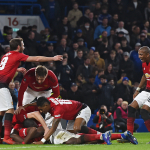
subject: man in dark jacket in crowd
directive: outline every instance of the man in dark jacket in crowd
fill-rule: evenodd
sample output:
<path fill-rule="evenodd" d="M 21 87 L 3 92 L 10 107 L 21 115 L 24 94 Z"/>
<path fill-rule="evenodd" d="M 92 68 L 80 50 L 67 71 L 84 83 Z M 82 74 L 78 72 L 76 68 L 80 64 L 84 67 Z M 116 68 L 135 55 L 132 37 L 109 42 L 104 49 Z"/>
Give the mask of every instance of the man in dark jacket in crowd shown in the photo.
<path fill-rule="evenodd" d="M 113 119 L 112 113 L 111 113 L 107 111 L 107 107 L 104 105 L 102 105 L 98 111 L 96 115 L 93 119 L 93 122 L 96 123 L 96 127 L 92 125 L 91 128 L 92 128 L 100 132 L 105 133 L 107 131 L 112 130 L 111 124 L 112 124 L 114 120 Z"/>
<path fill-rule="evenodd" d="M 131 86 L 129 86 L 129 79 L 126 77 L 124 77 L 121 84 L 118 84 L 115 89 L 115 99 L 122 98 L 124 100 L 128 101 L 128 103 L 131 103 L 133 98 L 133 90 Z"/>
<path fill-rule="evenodd" d="M 116 103 L 114 105 L 112 109 L 112 114 L 114 114 L 115 110 L 116 112 L 117 107 L 121 106 L 121 104 L 123 101 L 123 99 L 122 98 L 118 98 Z"/>
<path fill-rule="evenodd" d="M 80 90 L 78 90 L 78 85 L 77 87 L 76 83 L 72 83 L 71 86 L 71 88 L 69 92 L 68 93 L 68 99 L 72 100 L 76 100 L 77 101 L 82 102 L 83 100 L 82 94 Z"/>

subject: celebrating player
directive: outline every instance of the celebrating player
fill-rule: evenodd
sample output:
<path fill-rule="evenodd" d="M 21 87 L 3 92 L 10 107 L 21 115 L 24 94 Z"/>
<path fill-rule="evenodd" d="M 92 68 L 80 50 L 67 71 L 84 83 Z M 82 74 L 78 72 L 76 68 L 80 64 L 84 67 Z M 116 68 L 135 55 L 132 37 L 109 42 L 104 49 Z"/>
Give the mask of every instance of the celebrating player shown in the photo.
<path fill-rule="evenodd" d="M 150 133 L 150 114 L 149 116 L 150 108 L 150 48 L 146 46 L 144 46 L 140 48 L 138 52 L 139 58 L 141 59 L 142 63 L 143 75 L 140 83 L 133 96 L 133 101 L 128 107 L 128 113 L 127 126 L 127 130 L 131 132 L 133 135 L 134 126 L 134 122 L 136 115 L 135 117 L 136 110 L 142 107 L 141 110 L 141 117 L 143 118 L 145 125 Z M 139 93 L 141 88 L 145 85 L 146 83 L 146 90 L 145 90 L 140 93 Z"/>
<path fill-rule="evenodd" d="M 37 97 L 41 96 L 50 97 L 51 95 L 51 88 L 53 92 L 52 97 L 56 97 L 56 99 L 59 95 L 60 94 L 58 82 L 57 78 L 53 72 L 49 70 L 44 66 L 43 66 L 40 65 L 35 68 L 30 69 L 24 76 L 24 77 L 21 83 L 20 89 L 18 95 L 18 106 L 23 106 L 30 103 L 32 101 Z M 22 108 L 23 110 L 23 107 L 19 107 L 17 112 L 19 113 Z"/>
<path fill-rule="evenodd" d="M 60 55 L 52 57 L 34 56 L 30 56 L 23 54 L 24 46 L 23 40 L 20 38 L 15 38 L 10 41 L 10 49 L 11 51 L 7 53 L 2 57 L 0 65 L 0 104 L 0 132 L 1 134 L 2 123 L 2 119 L 5 112 L 6 112 L 5 116 L 4 125 L 5 126 L 3 143 L 12 144 L 15 142 L 10 139 L 10 133 L 12 125 L 12 119 L 14 111 L 12 98 L 8 88 L 8 85 L 11 81 L 14 76 L 16 71 L 22 72 L 26 72 L 24 68 L 18 68 L 20 64 L 21 61 L 32 62 L 40 62 L 57 61 L 62 60 L 62 56 Z"/>

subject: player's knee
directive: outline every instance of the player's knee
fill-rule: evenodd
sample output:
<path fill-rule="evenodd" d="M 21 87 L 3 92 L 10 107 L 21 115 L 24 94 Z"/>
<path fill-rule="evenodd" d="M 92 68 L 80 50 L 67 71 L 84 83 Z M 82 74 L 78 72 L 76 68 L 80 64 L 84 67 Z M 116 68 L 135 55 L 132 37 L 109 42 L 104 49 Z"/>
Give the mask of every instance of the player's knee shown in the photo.
<path fill-rule="evenodd" d="M 145 121 L 149 119 L 150 119 L 150 116 L 148 111 L 144 109 L 141 109 L 140 112 L 141 116 L 143 119 Z"/>
<path fill-rule="evenodd" d="M 74 128 L 74 133 L 79 133 L 81 130 L 81 126 L 74 126 L 73 130 Z"/>
<path fill-rule="evenodd" d="M 128 106 L 128 117 L 134 117 L 135 118 L 136 109 L 130 106 Z"/>

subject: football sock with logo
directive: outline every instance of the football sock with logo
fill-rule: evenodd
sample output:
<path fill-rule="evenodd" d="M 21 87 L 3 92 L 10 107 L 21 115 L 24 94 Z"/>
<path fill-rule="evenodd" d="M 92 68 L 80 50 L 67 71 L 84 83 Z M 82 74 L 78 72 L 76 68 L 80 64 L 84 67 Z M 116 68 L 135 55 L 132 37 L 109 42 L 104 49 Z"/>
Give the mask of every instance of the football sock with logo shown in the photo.
<path fill-rule="evenodd" d="M 103 140 L 102 133 L 100 134 L 87 134 L 81 135 L 80 139 L 81 137 L 81 143 L 90 142 L 92 141 Z"/>
<path fill-rule="evenodd" d="M 101 133 L 97 131 L 86 126 L 82 126 L 81 129 L 80 133 L 91 134 L 99 134 Z"/>
<path fill-rule="evenodd" d="M 4 139 L 9 139 L 10 138 L 10 134 L 12 127 L 12 122 L 13 114 L 9 113 L 7 113 L 5 114 L 4 127 L 5 127 L 4 132 Z"/>
<path fill-rule="evenodd" d="M 121 139 L 121 134 L 111 134 L 111 140 Z"/>
<path fill-rule="evenodd" d="M 3 116 L 0 115 L 0 138 L 1 138 L 2 126 L 2 122 Z"/>

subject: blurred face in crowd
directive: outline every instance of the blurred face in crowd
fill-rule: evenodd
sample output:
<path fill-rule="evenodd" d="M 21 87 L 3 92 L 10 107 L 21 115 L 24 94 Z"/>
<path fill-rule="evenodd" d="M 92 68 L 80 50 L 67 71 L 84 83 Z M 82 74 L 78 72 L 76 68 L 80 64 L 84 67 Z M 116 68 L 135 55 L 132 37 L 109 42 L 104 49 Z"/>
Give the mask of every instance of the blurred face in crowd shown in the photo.
<path fill-rule="evenodd" d="M 52 52 L 54 48 L 53 45 L 49 45 L 48 47 L 48 51 Z"/>
<path fill-rule="evenodd" d="M 14 90 L 15 86 L 14 82 L 10 82 L 9 84 L 9 88 L 12 90 Z"/>
<path fill-rule="evenodd" d="M 49 29 L 47 28 L 45 28 L 45 32 L 44 30 L 45 35 L 49 35 Z"/>
<path fill-rule="evenodd" d="M 79 46 L 78 43 L 74 43 L 73 45 L 73 49 L 76 50 L 77 50 Z"/>
<path fill-rule="evenodd" d="M 105 20 L 104 18 L 102 22 L 103 26 L 107 26 L 108 24 L 108 19 L 105 18 Z"/>
<path fill-rule="evenodd" d="M 125 111 L 128 107 L 128 104 L 122 103 L 121 106 Z"/>
<path fill-rule="evenodd" d="M 123 101 L 123 99 L 122 98 L 118 98 L 117 103 L 119 106 L 120 106 Z"/>
<path fill-rule="evenodd" d="M 77 56 L 80 60 L 83 56 L 83 51 L 78 51 L 77 54 Z"/>
<path fill-rule="evenodd" d="M 114 20 L 118 20 L 118 14 L 115 14 L 113 17 Z"/>
<path fill-rule="evenodd" d="M 121 38 L 125 35 L 122 33 L 118 33 L 118 37 Z"/>
<path fill-rule="evenodd" d="M 68 55 L 65 51 L 65 53 L 63 53 L 63 57 L 68 59 Z"/>
<path fill-rule="evenodd" d="M 122 40 L 121 42 L 122 46 L 126 46 L 127 44 L 127 40 Z"/>
<path fill-rule="evenodd" d="M 88 29 L 90 28 L 90 23 L 86 22 L 88 23 L 85 23 L 85 28 Z"/>
<path fill-rule="evenodd" d="M 88 16 L 90 12 L 90 9 L 87 9 L 85 12 L 86 15 Z"/>
<path fill-rule="evenodd" d="M 100 3 L 96 3 L 96 7 L 95 5 L 96 9 L 100 9 L 101 8 L 101 4 Z"/>
<path fill-rule="evenodd" d="M 120 21 L 122 22 L 119 22 L 119 28 L 124 28 L 124 22 Z"/>
<path fill-rule="evenodd" d="M 80 37 L 82 36 L 82 31 L 81 33 L 79 32 L 78 31 L 77 36 Z"/>
<path fill-rule="evenodd" d="M 100 108 L 105 110 L 105 113 L 107 113 L 107 111 L 108 111 L 106 106 Z"/>
<path fill-rule="evenodd" d="M 102 37 L 107 37 L 107 31 L 103 31 L 102 33 Z"/>
<path fill-rule="evenodd" d="M 115 48 L 115 50 L 120 50 L 121 44 L 120 43 L 116 43 Z"/>
<path fill-rule="evenodd" d="M 135 50 L 138 51 L 139 50 L 141 46 L 135 46 Z"/>
<path fill-rule="evenodd" d="M 96 59 L 100 57 L 98 56 L 100 56 L 98 52 L 94 52 L 94 58 Z"/>
<path fill-rule="evenodd" d="M 9 42 L 12 38 L 12 35 L 10 34 L 9 33 L 6 37 L 6 38 Z"/>
<path fill-rule="evenodd" d="M 102 84 L 106 83 L 106 79 L 102 78 L 100 78 Z"/>
<path fill-rule="evenodd" d="M 128 85 L 130 83 L 128 82 L 130 81 L 127 80 L 123 81 L 123 83 L 124 85 Z"/>
<path fill-rule="evenodd" d="M 109 81 L 109 84 L 113 86 L 114 86 L 114 80 L 113 79 Z"/>
<path fill-rule="evenodd" d="M 115 51 L 114 53 L 110 53 L 110 57 L 113 61 L 115 59 L 116 55 Z"/>
<path fill-rule="evenodd" d="M 95 78 L 89 78 L 90 83 L 92 83 L 93 84 L 95 80 Z"/>
<path fill-rule="evenodd" d="M 109 64 L 107 68 L 109 72 L 110 71 L 112 70 L 112 64 Z"/>
<path fill-rule="evenodd" d="M 115 31 L 113 30 L 111 30 L 110 33 L 110 35 L 115 35 Z"/>
<path fill-rule="evenodd" d="M 69 35 L 66 34 L 62 35 L 62 37 L 63 39 L 67 39 L 69 37 L 67 36 Z"/>
<path fill-rule="evenodd" d="M 73 7 L 74 10 L 77 10 L 78 8 L 78 4 L 74 4 Z"/>
<path fill-rule="evenodd" d="M 68 20 L 68 18 L 66 17 L 64 17 L 63 22 L 63 24 L 67 24 Z"/>
<path fill-rule="evenodd" d="M 17 81 L 15 83 L 15 88 L 18 89 L 20 88 L 20 83 L 21 82 Z"/>
<path fill-rule="evenodd" d="M 101 77 L 99 76 L 104 75 L 104 71 L 102 71 L 98 73 L 98 77 Z"/>
<path fill-rule="evenodd" d="M 59 90 L 62 91 L 63 89 L 63 88 L 60 84 L 59 86 Z"/>
<path fill-rule="evenodd" d="M 126 61 L 129 59 L 129 56 L 125 55 L 123 57 L 125 62 Z"/>
<path fill-rule="evenodd" d="M 83 41 L 79 41 L 78 44 L 79 46 L 83 46 L 84 44 L 84 42 Z"/>
<path fill-rule="evenodd" d="M 93 12 L 90 12 L 89 15 L 89 19 L 92 20 L 93 20 L 94 16 Z"/>
<path fill-rule="evenodd" d="M 68 59 L 66 58 L 65 57 L 62 61 L 62 65 L 67 65 L 67 63 Z"/>
<path fill-rule="evenodd" d="M 89 65 L 90 63 L 90 59 L 89 58 L 84 61 L 85 65 Z"/>
<path fill-rule="evenodd" d="M 33 32 L 31 32 L 29 36 L 29 39 L 33 40 L 35 37 L 35 33 Z"/>
<path fill-rule="evenodd" d="M 107 0 L 103 0 L 103 3 L 107 3 L 109 1 Z"/>
<path fill-rule="evenodd" d="M 150 3 L 149 1 L 147 7 L 150 8 Z"/>
<path fill-rule="evenodd" d="M 139 33 L 140 35 L 140 29 L 141 28 L 137 27 L 133 30 L 134 32 L 134 33 L 138 35 Z"/>
<path fill-rule="evenodd" d="M 141 41 L 144 41 L 146 37 L 144 36 L 140 36 Z"/>
<path fill-rule="evenodd" d="M 75 92 L 78 90 L 78 86 L 76 85 L 72 86 L 71 85 L 71 89 L 74 93 Z"/>
<path fill-rule="evenodd" d="M 90 48 L 89 54 L 92 55 L 94 54 L 94 51 L 91 49 Z"/>
<path fill-rule="evenodd" d="M 107 13 L 107 9 L 102 9 L 102 13 L 105 14 Z"/>
<path fill-rule="evenodd" d="M 60 42 L 61 46 L 66 46 L 66 42 L 67 44 L 66 39 L 61 39 L 61 44 Z"/>
<path fill-rule="evenodd" d="M 10 51 L 10 47 L 7 47 L 4 49 L 5 53 L 6 53 Z"/>
<path fill-rule="evenodd" d="M 144 25 L 145 27 L 149 28 L 149 21 L 146 21 Z"/>

